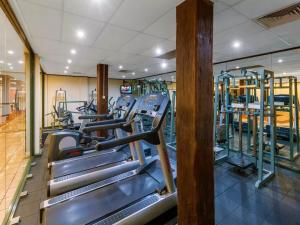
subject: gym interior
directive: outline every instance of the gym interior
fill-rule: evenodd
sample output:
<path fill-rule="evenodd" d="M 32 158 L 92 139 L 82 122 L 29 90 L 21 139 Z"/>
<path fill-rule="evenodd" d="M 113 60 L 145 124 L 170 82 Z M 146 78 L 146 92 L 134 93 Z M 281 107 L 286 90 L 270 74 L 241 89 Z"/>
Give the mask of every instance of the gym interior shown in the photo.
<path fill-rule="evenodd" d="M 300 139 L 299 135 L 300 61 L 300 2 L 295 0 L 35 0 L 0 0 L 0 211 L 0 223 L 28 225 L 138 224 L 223 225 L 300 225 Z"/>

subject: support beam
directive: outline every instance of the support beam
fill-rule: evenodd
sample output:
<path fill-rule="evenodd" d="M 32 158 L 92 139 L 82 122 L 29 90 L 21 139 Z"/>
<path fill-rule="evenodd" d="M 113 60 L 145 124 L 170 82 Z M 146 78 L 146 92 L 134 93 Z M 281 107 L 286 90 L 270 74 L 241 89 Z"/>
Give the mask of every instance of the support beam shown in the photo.
<path fill-rule="evenodd" d="M 187 0 L 177 7 L 177 19 L 176 68 L 177 72 L 176 76 L 177 84 L 177 117 L 176 121 L 177 143 L 177 167 L 178 177 L 177 181 L 178 193 L 178 223 L 181 225 L 214 225 L 214 173 L 213 166 L 214 162 L 213 157 L 213 78 L 212 67 L 213 3 L 208 0 Z"/>
<path fill-rule="evenodd" d="M 96 92 L 97 90 L 97 108 L 98 114 L 107 114 L 108 112 L 108 65 L 102 64 L 98 64 L 97 67 Z M 106 132 L 101 131 L 99 134 L 101 136 L 106 136 Z"/>

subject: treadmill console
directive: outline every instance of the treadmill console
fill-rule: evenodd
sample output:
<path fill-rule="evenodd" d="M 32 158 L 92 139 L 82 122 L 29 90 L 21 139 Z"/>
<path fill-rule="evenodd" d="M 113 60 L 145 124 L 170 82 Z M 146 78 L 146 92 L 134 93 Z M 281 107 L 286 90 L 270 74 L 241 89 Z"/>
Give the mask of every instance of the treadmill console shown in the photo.
<path fill-rule="evenodd" d="M 163 114 L 167 109 L 169 102 L 169 98 L 166 96 L 161 95 L 163 94 L 151 94 L 140 97 L 138 100 L 138 103 L 136 104 L 136 108 L 135 112 L 139 114 L 146 115 L 153 117 L 154 117 L 158 114 Z"/>
<path fill-rule="evenodd" d="M 135 100 L 134 96 L 130 95 L 124 95 L 120 97 L 119 97 L 116 103 L 116 105 L 115 109 L 117 110 L 121 110 L 126 111 L 129 107 L 130 109 L 135 102 Z"/>

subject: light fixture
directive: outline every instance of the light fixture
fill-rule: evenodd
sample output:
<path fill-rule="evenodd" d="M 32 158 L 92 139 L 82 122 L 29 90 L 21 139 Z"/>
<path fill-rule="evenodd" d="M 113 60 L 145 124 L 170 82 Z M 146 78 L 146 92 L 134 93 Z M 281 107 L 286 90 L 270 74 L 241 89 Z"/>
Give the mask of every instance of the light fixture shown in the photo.
<path fill-rule="evenodd" d="M 123 74 L 122 78 L 126 78 L 125 74 L 124 76 Z"/>
<path fill-rule="evenodd" d="M 124 68 L 123 67 L 122 65 L 118 65 L 120 66 L 118 67 L 120 70 Z"/>
<path fill-rule="evenodd" d="M 65 69 L 68 70 L 69 68 L 69 66 L 66 66 Z"/>
<path fill-rule="evenodd" d="M 135 74 L 135 72 L 132 72 L 133 77 Z"/>
<path fill-rule="evenodd" d="M 238 48 L 241 46 L 241 42 L 239 41 L 234 41 L 232 44 L 233 47 L 237 49 Z"/>
<path fill-rule="evenodd" d="M 5 62 L 2 60 L 0 60 L 0 64 L 3 64 Z"/>
<path fill-rule="evenodd" d="M 15 54 L 14 53 L 14 51 L 10 50 L 8 50 L 7 53 L 11 55 Z"/>
<path fill-rule="evenodd" d="M 278 63 L 282 63 L 284 61 L 282 59 L 278 59 Z"/>
<path fill-rule="evenodd" d="M 77 30 L 76 33 L 77 37 L 80 39 L 84 38 L 85 36 L 85 32 L 82 30 Z"/>
<path fill-rule="evenodd" d="M 286 75 L 288 73 L 284 72 L 283 71 L 283 75 Z"/>
<path fill-rule="evenodd" d="M 145 68 L 144 71 L 147 72 L 149 71 L 148 68 Z"/>
<path fill-rule="evenodd" d="M 13 70 L 13 66 L 8 67 L 12 70 Z"/>
<path fill-rule="evenodd" d="M 234 68 L 238 69 L 241 67 L 237 66 Z"/>
<path fill-rule="evenodd" d="M 69 59 L 66 61 L 70 64 L 73 62 L 71 61 L 73 60 Z"/>
<path fill-rule="evenodd" d="M 73 56 L 74 55 L 78 52 L 74 49 L 71 49 L 70 52 Z"/>
<path fill-rule="evenodd" d="M 156 55 L 161 55 L 162 53 L 162 49 L 158 47 L 158 49 L 157 47 L 155 51 Z"/>
<path fill-rule="evenodd" d="M 23 64 L 25 62 L 21 60 L 18 61 L 19 64 Z"/>
<path fill-rule="evenodd" d="M 163 69 L 167 67 L 167 63 L 163 62 L 162 64 L 161 62 L 161 68 L 163 68 Z"/>
<path fill-rule="evenodd" d="M 64 73 L 67 74 L 69 72 L 66 70 L 64 70 Z"/>
<path fill-rule="evenodd" d="M 11 66 L 13 64 L 11 63 L 7 63 L 8 66 Z"/>

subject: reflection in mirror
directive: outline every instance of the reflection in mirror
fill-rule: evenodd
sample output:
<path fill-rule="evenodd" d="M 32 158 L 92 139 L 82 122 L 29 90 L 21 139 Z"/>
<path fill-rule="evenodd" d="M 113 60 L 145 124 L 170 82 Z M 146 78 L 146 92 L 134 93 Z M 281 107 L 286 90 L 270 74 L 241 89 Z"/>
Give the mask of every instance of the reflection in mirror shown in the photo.
<path fill-rule="evenodd" d="M 27 161 L 26 146 L 25 140 L 26 134 L 26 92 L 24 46 L 18 35 L 6 17 L 2 10 L 0 12 L 0 144 L 0 208 L 0 224 L 10 208 L 18 187 L 22 178 Z"/>

